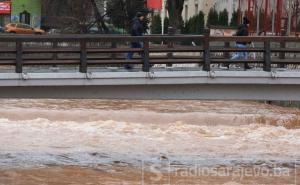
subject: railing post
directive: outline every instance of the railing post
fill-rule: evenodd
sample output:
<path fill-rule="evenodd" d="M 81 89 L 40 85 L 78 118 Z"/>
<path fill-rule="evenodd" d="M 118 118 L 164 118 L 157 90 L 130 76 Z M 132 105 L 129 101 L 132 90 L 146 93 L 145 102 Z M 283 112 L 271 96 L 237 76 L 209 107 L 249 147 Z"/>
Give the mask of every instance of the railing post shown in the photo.
<path fill-rule="evenodd" d="M 205 29 L 204 34 L 205 38 L 204 36 L 204 42 L 203 46 L 204 52 L 203 57 L 204 63 L 203 70 L 205 71 L 209 71 L 211 70 L 210 65 L 210 37 L 209 39 L 210 35 L 210 31 L 209 29 Z"/>
<path fill-rule="evenodd" d="M 264 65 L 264 71 L 271 72 L 271 45 L 270 41 L 265 41 L 264 44 L 264 50 L 265 48 L 264 57 L 265 62 Z"/>
<path fill-rule="evenodd" d="M 149 39 L 148 41 L 147 39 L 143 41 L 143 71 L 145 72 L 149 72 L 150 70 L 150 59 L 149 54 L 150 56 L 149 51 Z"/>
<path fill-rule="evenodd" d="M 170 36 L 174 36 L 176 32 L 176 29 L 172 27 L 168 27 L 168 35 Z M 170 41 L 169 39 L 167 47 L 170 48 L 174 48 L 174 43 L 171 39 Z M 173 56 L 173 52 L 171 52 L 167 53 L 167 55 L 168 59 L 172 59 L 174 55 Z M 167 67 L 172 67 L 172 64 L 166 64 Z"/>
<path fill-rule="evenodd" d="M 57 49 L 58 47 L 58 42 L 57 41 L 53 41 L 52 46 L 53 49 Z M 58 54 L 57 53 L 53 53 L 52 56 L 52 60 L 56 61 L 57 59 L 58 61 Z M 58 66 L 54 64 L 53 66 L 52 64 L 52 67 L 56 67 Z"/>
<path fill-rule="evenodd" d="M 58 47 L 58 42 L 56 41 L 54 41 L 52 47 L 53 49 L 57 49 Z M 53 60 L 57 60 L 58 58 L 58 57 L 57 53 L 53 53 L 52 58 Z"/>
<path fill-rule="evenodd" d="M 86 40 L 81 40 L 80 43 L 80 72 L 83 73 L 87 73 L 87 55 L 86 44 Z"/>
<path fill-rule="evenodd" d="M 114 40 L 111 44 L 111 46 L 112 50 L 116 48 L 117 48 L 117 44 Z M 116 59 L 116 54 L 114 53 L 111 54 L 111 59 Z"/>
<path fill-rule="evenodd" d="M 224 58 L 229 59 L 230 57 L 230 53 L 229 52 L 225 52 L 223 53 L 224 57 Z M 225 47 L 226 49 L 230 48 L 230 42 L 225 42 L 224 48 Z"/>
<path fill-rule="evenodd" d="M 280 60 L 284 60 L 285 58 L 285 52 L 280 52 L 279 54 L 279 58 Z M 280 44 L 280 49 L 285 49 L 286 48 L 286 44 L 285 41 L 281 41 Z M 283 64 L 278 65 L 282 68 L 286 68 L 284 67 L 287 65 Z"/>
<path fill-rule="evenodd" d="M 18 73 L 22 73 L 23 71 L 23 61 L 22 57 L 23 51 L 22 42 L 20 41 L 16 41 L 16 70 L 15 68 L 17 74 Z"/>

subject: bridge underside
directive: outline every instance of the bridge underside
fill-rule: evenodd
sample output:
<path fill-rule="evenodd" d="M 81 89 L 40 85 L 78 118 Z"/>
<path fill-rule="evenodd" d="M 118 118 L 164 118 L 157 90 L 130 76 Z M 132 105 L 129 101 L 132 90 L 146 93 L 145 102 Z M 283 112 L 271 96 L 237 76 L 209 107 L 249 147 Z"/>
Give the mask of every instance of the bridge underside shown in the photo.
<path fill-rule="evenodd" d="M 132 99 L 151 100 L 156 99 L 201 100 L 265 100 L 300 101 L 300 76 L 299 72 L 284 71 L 280 72 L 246 71 L 218 71 L 214 72 L 192 71 L 174 71 L 170 72 L 165 71 L 161 72 L 143 73 L 145 72 L 114 72 L 92 73 L 85 74 L 81 73 L 34 73 L 22 74 L 8 73 L 0 74 L 0 98 L 21 98 L 74 99 Z"/>

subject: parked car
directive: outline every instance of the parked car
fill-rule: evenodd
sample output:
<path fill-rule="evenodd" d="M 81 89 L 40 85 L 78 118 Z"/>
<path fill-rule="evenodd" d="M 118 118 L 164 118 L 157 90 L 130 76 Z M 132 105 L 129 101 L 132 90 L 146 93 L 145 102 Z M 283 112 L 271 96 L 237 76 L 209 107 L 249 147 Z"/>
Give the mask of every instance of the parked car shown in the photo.
<path fill-rule="evenodd" d="M 120 28 L 116 28 L 114 25 L 110 24 L 106 24 L 107 29 L 108 27 L 108 32 L 107 34 L 125 34 L 127 33 L 125 29 Z M 98 27 L 96 26 L 92 26 L 94 27 L 89 28 L 88 33 L 91 34 L 106 34 L 104 33 L 102 32 L 104 31 L 98 30 Z"/>
<path fill-rule="evenodd" d="M 44 30 L 36 28 L 34 28 L 27 24 L 19 23 L 10 23 L 5 26 L 5 32 L 9 33 L 22 34 L 44 34 L 45 32 Z"/>

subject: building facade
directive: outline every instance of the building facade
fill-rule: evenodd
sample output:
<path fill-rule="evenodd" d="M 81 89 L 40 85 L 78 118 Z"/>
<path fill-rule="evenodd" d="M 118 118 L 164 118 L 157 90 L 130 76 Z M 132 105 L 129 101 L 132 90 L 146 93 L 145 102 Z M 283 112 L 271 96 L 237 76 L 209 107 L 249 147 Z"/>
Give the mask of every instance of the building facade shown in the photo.
<path fill-rule="evenodd" d="M 185 0 L 184 3 L 183 7 L 182 16 L 183 20 L 186 21 L 190 18 L 196 15 L 201 11 L 205 14 L 205 20 L 207 20 L 207 17 L 210 9 L 214 6 L 215 2 L 215 0 Z M 168 17 L 167 11 L 166 10 L 164 15 L 163 11 L 160 11 L 161 15 L 162 16 L 166 16 Z M 163 0 L 165 1 L 167 0 Z"/>
<path fill-rule="evenodd" d="M 184 21 L 186 21 L 193 16 L 197 14 L 201 11 L 205 14 L 205 20 L 206 22 L 209 11 L 215 4 L 215 1 L 217 0 L 185 0 L 184 5 L 184 7 L 182 15 Z"/>
<path fill-rule="evenodd" d="M 19 22 L 28 24 L 34 27 L 40 27 L 41 25 L 41 9 L 42 11 L 41 4 L 41 0 L 11 0 L 11 22 Z"/>
<path fill-rule="evenodd" d="M 41 23 L 41 0 L 7 0 L 5 1 L 1 0 L 0 3 L 0 25 L 3 26 L 11 22 L 18 23 L 23 23 L 28 24 L 34 27 L 40 27 Z"/>
<path fill-rule="evenodd" d="M 11 5 L 10 1 L 0 1 L 0 26 L 2 26 L 2 27 L 6 24 L 10 22 L 11 6 Z"/>
<path fill-rule="evenodd" d="M 228 21 L 230 21 L 227 23 L 231 23 L 230 22 L 232 18 L 232 15 L 234 11 L 237 11 L 238 7 L 238 0 L 215 0 L 215 2 L 213 6 L 216 10 L 218 12 L 220 12 L 224 10 L 225 8 L 228 12 L 228 19 L 229 17 Z"/>

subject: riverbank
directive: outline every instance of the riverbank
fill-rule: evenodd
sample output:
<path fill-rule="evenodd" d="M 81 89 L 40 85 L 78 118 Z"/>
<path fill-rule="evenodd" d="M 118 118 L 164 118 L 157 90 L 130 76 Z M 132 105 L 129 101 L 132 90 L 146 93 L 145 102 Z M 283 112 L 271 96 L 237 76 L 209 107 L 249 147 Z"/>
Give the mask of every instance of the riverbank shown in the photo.
<path fill-rule="evenodd" d="M 91 185 L 113 185 L 117 184 L 140 185 L 142 184 L 147 185 L 202 185 L 210 184 L 215 185 L 234 185 L 257 184 L 280 185 L 295 185 L 299 182 L 300 172 L 299 174 L 300 169 L 288 168 L 275 169 L 265 168 L 264 169 L 253 166 L 246 166 L 242 168 L 232 167 L 217 167 L 211 170 L 207 169 L 192 171 L 195 169 L 189 169 L 179 170 L 168 173 L 158 173 L 146 171 L 140 168 L 138 169 L 118 166 L 114 167 L 109 170 L 101 170 L 85 168 L 73 166 L 67 167 L 54 167 L 37 169 L 19 170 L 0 170 L 0 184 L 3 185 L 15 184 L 22 185 L 28 184 L 33 185 L 70 185 L 82 185 L 86 184 Z"/>
<path fill-rule="evenodd" d="M 268 104 L 275 105 L 285 107 L 299 108 L 300 110 L 300 102 L 290 101 L 271 101 L 267 103 L 270 103 Z"/>

